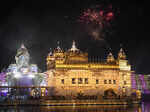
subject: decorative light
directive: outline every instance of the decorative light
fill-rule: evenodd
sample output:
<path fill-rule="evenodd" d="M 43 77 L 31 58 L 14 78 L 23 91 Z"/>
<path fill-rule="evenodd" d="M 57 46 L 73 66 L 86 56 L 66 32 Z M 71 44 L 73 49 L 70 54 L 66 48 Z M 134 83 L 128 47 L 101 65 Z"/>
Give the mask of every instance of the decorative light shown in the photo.
<path fill-rule="evenodd" d="M 18 72 L 16 72 L 14 76 L 16 78 L 20 78 L 21 76 L 22 75 Z"/>
<path fill-rule="evenodd" d="M 22 68 L 21 70 L 23 74 L 27 74 L 29 70 L 28 68 Z"/>
<path fill-rule="evenodd" d="M 30 79 L 31 78 L 34 78 L 36 76 L 33 74 L 29 74 Z"/>

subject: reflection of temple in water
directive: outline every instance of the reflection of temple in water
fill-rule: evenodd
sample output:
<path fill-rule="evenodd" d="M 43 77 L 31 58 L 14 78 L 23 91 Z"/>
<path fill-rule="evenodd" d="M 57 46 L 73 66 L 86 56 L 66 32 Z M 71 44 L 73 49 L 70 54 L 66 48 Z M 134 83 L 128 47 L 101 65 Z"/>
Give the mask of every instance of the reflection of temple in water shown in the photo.
<path fill-rule="evenodd" d="M 67 96 L 75 96 L 79 94 L 86 95 L 109 96 L 108 97 L 124 96 L 129 96 L 134 92 L 138 94 L 140 94 L 138 90 L 132 89 L 131 80 L 131 76 L 132 72 L 131 70 L 131 66 L 126 58 L 125 52 L 124 52 L 122 48 L 120 50 L 118 54 L 118 58 L 116 60 L 113 56 L 111 52 L 108 55 L 106 61 L 102 62 L 90 62 L 88 58 L 88 53 L 80 51 L 76 46 L 74 40 L 72 46 L 68 51 L 63 51 L 59 46 L 52 52 L 50 52 L 47 58 L 47 69 L 46 74 L 48 74 L 48 86 L 52 88 L 51 93 L 51 94 Z"/>
<path fill-rule="evenodd" d="M 8 107 L 2 107 L 1 106 L 0 111 L 4 112 L 2 111 L 14 112 L 19 111 L 19 112 L 21 111 L 26 112 L 30 111 L 28 112 L 149 112 L 149 110 L 144 110 L 140 107 L 142 106 L 137 105 L 132 107 L 117 105 L 115 106 L 116 105 L 112 106 L 114 105 L 109 106 L 111 105 L 104 106 L 100 105 L 102 106 L 75 106 L 77 107 L 68 106 L 62 107 L 58 106 L 60 107 L 55 106 L 51 107 L 52 106 L 27 106 L 23 107 L 25 106 L 20 106 L 16 108 L 15 106 L 15 108 L 10 106 Z"/>
<path fill-rule="evenodd" d="M 142 110 L 141 112 L 149 112 L 150 110 L 150 103 L 148 102 L 142 102 L 141 106 Z"/>
<path fill-rule="evenodd" d="M 117 105 L 104 105 L 106 106 L 102 105 L 104 106 L 100 105 L 102 106 L 87 106 L 71 107 L 50 107 L 52 108 L 48 107 L 41 107 L 40 111 L 41 110 L 43 112 L 51 112 L 49 111 L 56 112 L 61 112 L 59 111 L 64 112 L 149 112 L 149 110 L 146 110 L 142 111 L 142 109 L 140 105 L 136 105 L 132 107 Z"/>
<path fill-rule="evenodd" d="M 132 88 L 140 90 L 143 94 L 150 94 L 150 75 L 146 74 L 148 75 L 140 74 L 133 74 L 131 75 L 132 83 Z"/>

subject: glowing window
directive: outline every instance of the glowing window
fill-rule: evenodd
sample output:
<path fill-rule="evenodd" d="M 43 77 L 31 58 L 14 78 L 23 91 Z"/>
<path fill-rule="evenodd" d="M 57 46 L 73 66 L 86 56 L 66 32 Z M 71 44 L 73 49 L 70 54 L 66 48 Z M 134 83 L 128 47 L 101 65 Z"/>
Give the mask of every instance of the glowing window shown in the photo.
<path fill-rule="evenodd" d="M 82 78 L 78 78 L 78 84 L 82 84 Z"/>
<path fill-rule="evenodd" d="M 85 78 L 85 84 L 88 84 L 88 78 Z"/>
<path fill-rule="evenodd" d="M 116 80 L 113 80 L 113 84 L 116 84 Z"/>
<path fill-rule="evenodd" d="M 72 78 L 72 84 L 73 84 L 77 83 L 75 82 L 75 78 Z"/>

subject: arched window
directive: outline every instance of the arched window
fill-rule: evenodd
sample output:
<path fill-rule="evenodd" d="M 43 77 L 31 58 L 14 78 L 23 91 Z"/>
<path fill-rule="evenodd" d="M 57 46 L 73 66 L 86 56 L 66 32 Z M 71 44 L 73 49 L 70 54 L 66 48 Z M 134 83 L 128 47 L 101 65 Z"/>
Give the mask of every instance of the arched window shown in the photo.
<path fill-rule="evenodd" d="M 61 79 L 61 83 L 64 84 L 64 79 Z"/>
<path fill-rule="evenodd" d="M 111 80 L 109 80 L 109 84 L 111 84 Z"/>
<path fill-rule="evenodd" d="M 116 84 L 116 80 L 113 80 L 113 84 Z"/>
<path fill-rule="evenodd" d="M 78 84 L 82 84 L 83 83 L 82 80 L 83 82 L 82 78 L 78 78 Z"/>
<path fill-rule="evenodd" d="M 75 82 L 75 78 L 72 78 L 72 84 L 73 84 L 77 83 Z"/>
<path fill-rule="evenodd" d="M 85 78 L 85 84 L 88 84 L 88 78 Z"/>
<path fill-rule="evenodd" d="M 96 84 L 99 84 L 99 80 L 97 78 L 96 80 Z"/>

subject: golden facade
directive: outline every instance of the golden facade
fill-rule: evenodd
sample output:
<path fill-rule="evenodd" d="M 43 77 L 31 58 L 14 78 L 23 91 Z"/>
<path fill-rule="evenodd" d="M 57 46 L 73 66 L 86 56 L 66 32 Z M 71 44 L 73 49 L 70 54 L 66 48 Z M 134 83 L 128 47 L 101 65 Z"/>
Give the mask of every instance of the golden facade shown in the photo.
<path fill-rule="evenodd" d="M 80 93 L 84 94 L 85 95 L 100 95 L 104 96 L 104 95 L 107 90 L 111 90 L 116 94 L 120 96 L 125 95 L 129 96 L 131 93 L 131 65 L 128 64 L 128 61 L 124 52 L 121 48 L 118 54 L 118 59 L 116 59 L 116 61 L 111 52 L 108 54 L 107 59 L 105 62 L 96 62 L 98 63 L 93 62 L 89 62 L 88 57 L 88 53 L 81 52 L 76 46 L 74 41 L 73 40 L 72 48 L 65 52 L 58 46 L 53 52 L 54 53 L 50 52 L 47 58 L 47 72 L 48 76 L 47 80 L 48 82 L 48 86 L 52 87 L 53 89 L 53 94 L 58 95 L 64 95 L 62 96 L 69 95 L 76 95 Z"/>

